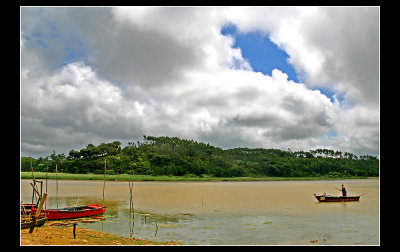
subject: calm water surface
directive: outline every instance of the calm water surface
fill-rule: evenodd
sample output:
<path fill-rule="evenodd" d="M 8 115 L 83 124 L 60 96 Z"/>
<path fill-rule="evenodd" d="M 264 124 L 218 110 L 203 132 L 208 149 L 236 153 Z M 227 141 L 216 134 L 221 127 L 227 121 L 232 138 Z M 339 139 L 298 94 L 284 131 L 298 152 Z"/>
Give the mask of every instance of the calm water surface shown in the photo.
<path fill-rule="evenodd" d="M 313 245 L 317 244 L 332 245 L 379 245 L 379 180 L 339 180 L 335 181 L 284 181 L 262 182 L 133 182 L 134 222 L 129 211 L 130 190 L 127 182 L 106 182 L 105 191 L 105 202 L 107 209 L 103 221 L 92 223 L 80 223 L 79 226 L 124 236 L 161 241 L 176 241 L 189 245 L 237 245 L 241 244 L 254 245 Z M 62 207 L 97 203 L 102 205 L 103 181 L 69 181 L 63 180 L 58 182 L 59 191 L 58 206 Z M 339 187 L 344 183 L 349 195 L 362 195 L 359 202 L 335 203 L 318 203 L 313 194 L 325 193 L 332 195 L 339 195 L 339 191 L 334 187 Z M 57 203 L 56 196 L 56 181 L 48 181 L 48 208 L 55 208 Z M 29 180 L 21 180 L 21 201 L 31 202 L 32 191 Z"/>

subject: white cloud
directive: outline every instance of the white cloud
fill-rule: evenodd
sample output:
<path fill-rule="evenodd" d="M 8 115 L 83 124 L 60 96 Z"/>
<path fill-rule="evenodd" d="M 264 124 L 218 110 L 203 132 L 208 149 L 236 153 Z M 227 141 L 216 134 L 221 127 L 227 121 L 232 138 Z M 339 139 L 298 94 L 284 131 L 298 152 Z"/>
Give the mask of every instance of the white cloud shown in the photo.
<path fill-rule="evenodd" d="M 32 141 L 38 134 L 44 138 L 34 140 L 38 146 L 44 145 L 63 144 L 60 142 L 72 147 L 75 141 L 79 143 L 89 141 L 100 139 L 127 138 L 134 135 L 135 127 L 140 127 L 140 123 L 133 124 L 130 120 L 141 121 L 143 112 L 140 102 L 132 102 L 128 100 L 124 100 L 120 89 L 107 81 L 100 79 L 92 69 L 80 62 L 68 64 L 53 74 L 35 79 L 22 76 L 21 81 L 22 85 L 21 94 L 21 111 L 22 121 L 21 134 L 26 141 Z"/>
<path fill-rule="evenodd" d="M 63 152 L 91 143 L 119 140 L 125 142 L 139 139 L 143 135 L 166 135 L 198 140 L 222 147 L 242 146 L 306 150 L 323 146 L 328 148 L 377 154 L 379 108 L 376 102 L 378 85 L 376 78 L 377 9 L 350 8 L 346 9 L 305 7 L 298 8 L 282 7 L 264 8 L 240 7 L 196 8 L 118 7 L 114 8 L 23 8 L 21 22 L 21 121 L 22 151 L 27 155 L 37 153 L 48 155 L 57 146 Z M 234 38 L 220 34 L 221 27 L 230 24 L 236 25 L 241 32 L 245 33 L 257 30 L 269 34 L 272 40 L 289 54 L 290 61 L 303 76 L 302 84 L 287 80 L 287 74 L 276 68 L 271 76 L 253 72 L 249 63 L 242 57 L 240 49 L 232 48 Z M 333 101 L 316 90 L 310 90 L 316 86 L 325 86 L 343 93 L 353 106 L 344 106 L 342 101 Z M 56 47 L 43 48 L 31 36 L 40 28 L 46 35 L 39 38 Z M 83 60 L 66 62 L 64 58 L 73 57 L 77 50 L 82 54 Z M 327 136 L 333 130 L 339 135 L 332 139 Z M 74 49 L 67 46 L 70 40 L 76 41 Z M 67 32 L 61 36 L 55 35 L 65 27 Z"/>

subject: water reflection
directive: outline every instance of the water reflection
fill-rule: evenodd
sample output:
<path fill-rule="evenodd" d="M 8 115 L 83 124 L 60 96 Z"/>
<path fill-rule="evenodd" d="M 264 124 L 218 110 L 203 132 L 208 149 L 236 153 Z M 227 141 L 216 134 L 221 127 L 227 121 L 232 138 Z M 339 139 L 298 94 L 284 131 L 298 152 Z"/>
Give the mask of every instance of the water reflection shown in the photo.
<path fill-rule="evenodd" d="M 106 212 L 104 221 L 82 224 L 90 228 L 108 232 L 123 236 L 165 241 L 173 240 L 187 244 L 349 244 L 379 244 L 379 180 L 356 180 L 354 181 L 307 181 L 275 182 L 134 182 L 132 187 L 133 213 L 130 208 L 130 189 L 127 182 L 107 182 L 105 196 Z M 102 181 L 59 181 L 59 206 L 66 206 L 86 204 L 102 203 Z M 368 193 L 360 198 L 360 202 L 318 203 L 312 194 L 325 192 L 334 196 L 338 193 L 334 187 L 344 182 L 350 195 Z M 30 200 L 31 192 L 29 181 L 21 181 L 21 199 L 25 201 Z M 50 192 L 55 192 L 55 181 L 49 181 L 48 209 L 55 205 L 56 197 Z"/>

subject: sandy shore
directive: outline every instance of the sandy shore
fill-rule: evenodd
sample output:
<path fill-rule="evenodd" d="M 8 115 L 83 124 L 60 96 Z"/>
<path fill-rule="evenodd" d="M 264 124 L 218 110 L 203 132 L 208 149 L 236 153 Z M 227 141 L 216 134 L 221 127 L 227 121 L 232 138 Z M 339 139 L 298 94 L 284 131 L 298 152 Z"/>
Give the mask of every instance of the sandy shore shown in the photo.
<path fill-rule="evenodd" d="M 172 242 L 156 242 L 131 238 L 118 237 L 104 232 L 95 231 L 84 228 L 76 227 L 76 238 L 73 237 L 73 227 L 50 226 L 45 224 L 46 225 L 34 229 L 33 233 L 29 233 L 29 229 L 22 229 L 20 243 L 22 245 L 179 245 L 178 243 Z"/>

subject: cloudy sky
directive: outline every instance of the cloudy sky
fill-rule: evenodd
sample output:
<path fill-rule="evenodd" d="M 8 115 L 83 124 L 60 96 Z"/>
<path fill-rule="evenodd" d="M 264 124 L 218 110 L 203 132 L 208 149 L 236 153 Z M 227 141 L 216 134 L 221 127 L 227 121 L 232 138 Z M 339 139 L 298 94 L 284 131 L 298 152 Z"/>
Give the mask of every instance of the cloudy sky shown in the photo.
<path fill-rule="evenodd" d="M 126 147 L 127 142 L 141 140 L 143 135 L 178 137 L 208 143 L 221 148 L 252 147 L 304 150 L 326 148 L 363 155 L 379 156 L 379 79 L 379 31 L 380 7 L 68 7 L 21 7 L 20 46 L 21 65 L 20 70 L 21 156 L 44 157 L 54 152 L 67 154 L 72 149 L 79 150 L 89 143 L 98 144 L 118 140 Z"/>

